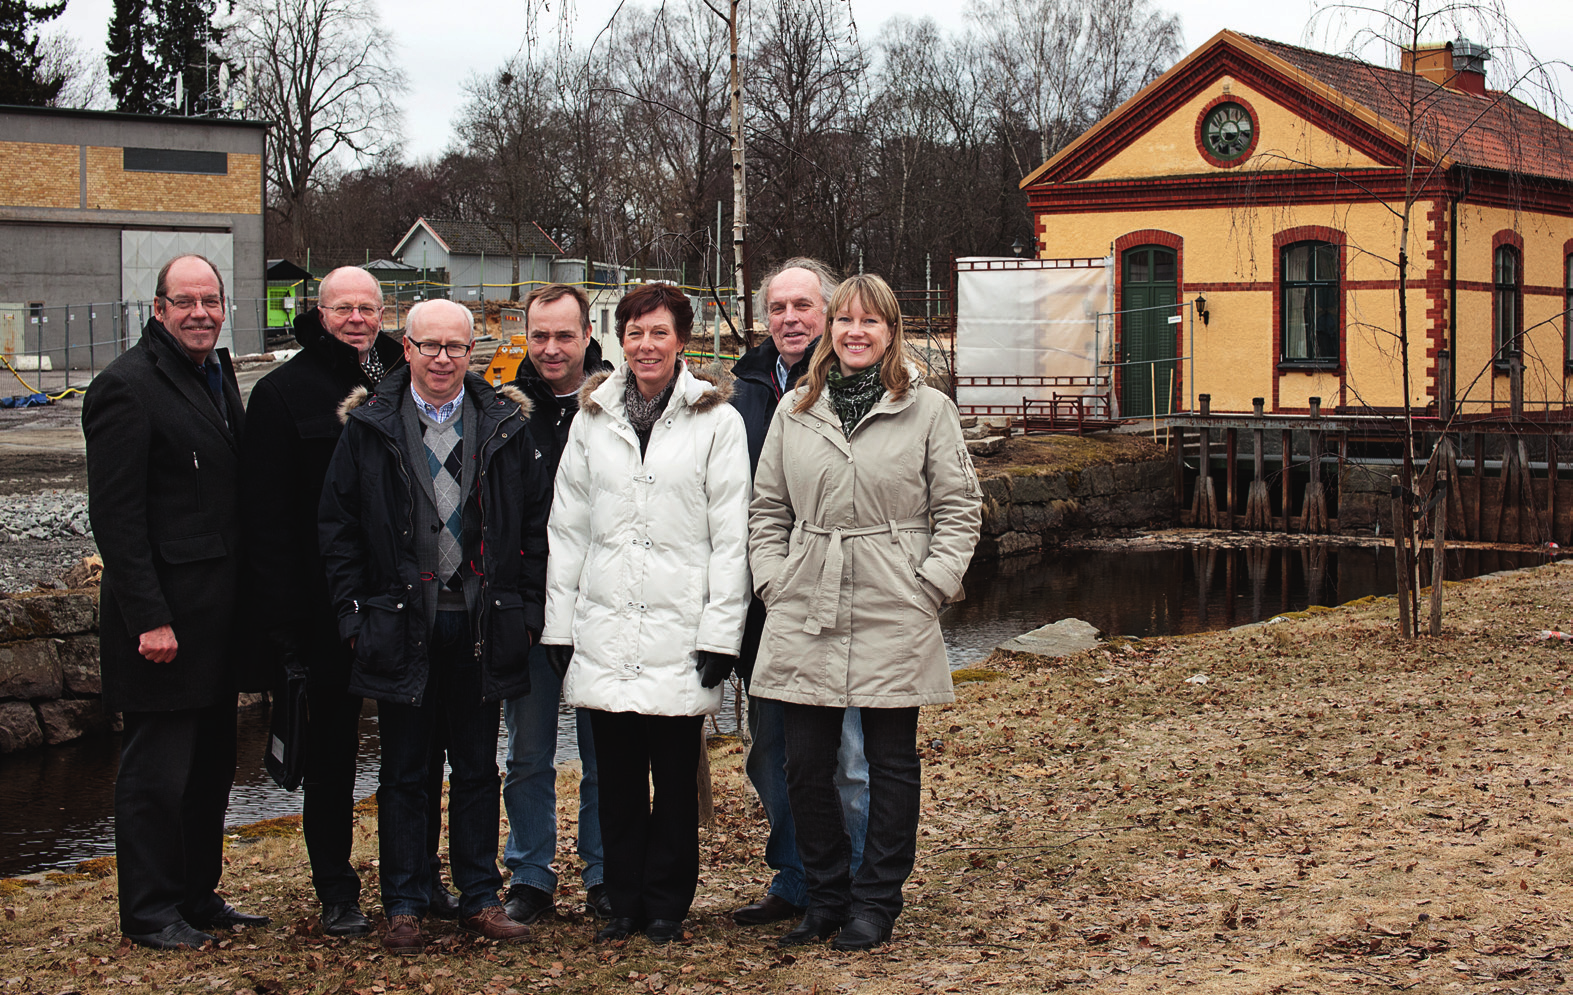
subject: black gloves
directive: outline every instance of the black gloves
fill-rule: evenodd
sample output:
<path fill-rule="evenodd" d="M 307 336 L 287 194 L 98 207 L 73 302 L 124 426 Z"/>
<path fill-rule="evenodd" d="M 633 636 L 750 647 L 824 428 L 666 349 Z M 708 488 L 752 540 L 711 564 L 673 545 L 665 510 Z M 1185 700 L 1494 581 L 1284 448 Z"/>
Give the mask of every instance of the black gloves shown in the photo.
<path fill-rule="evenodd" d="M 738 660 L 736 656 L 728 655 L 699 649 L 696 669 L 700 674 L 702 687 L 708 689 L 715 688 L 730 675 Z"/>
<path fill-rule="evenodd" d="M 550 667 L 560 680 L 564 678 L 573 657 L 574 649 L 573 645 L 545 645 L 543 648 Z"/>

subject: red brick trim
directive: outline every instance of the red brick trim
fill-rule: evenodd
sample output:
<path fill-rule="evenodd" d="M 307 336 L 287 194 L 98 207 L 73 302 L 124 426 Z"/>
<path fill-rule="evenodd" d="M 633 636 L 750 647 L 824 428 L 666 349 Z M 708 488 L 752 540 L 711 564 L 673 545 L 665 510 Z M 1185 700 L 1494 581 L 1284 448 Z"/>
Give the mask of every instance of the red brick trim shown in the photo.
<path fill-rule="evenodd" d="M 1194 139 L 1197 149 L 1204 160 L 1217 168 L 1232 169 L 1246 163 L 1252 156 L 1259 142 L 1261 130 L 1260 119 L 1254 107 L 1244 98 L 1231 94 L 1222 94 L 1204 105 L 1197 117 L 1194 128 Z M 1252 130 L 1249 144 L 1243 155 L 1231 160 L 1221 159 L 1212 154 L 1205 144 L 1203 133 L 1203 125 L 1209 113 L 1215 108 L 1226 103 L 1234 103 L 1243 108 L 1250 118 Z"/>
<path fill-rule="evenodd" d="M 1432 400 L 1430 406 L 1433 413 L 1440 410 L 1439 401 L 1446 386 L 1439 381 L 1438 353 L 1449 345 L 1448 308 L 1448 256 L 1455 248 L 1448 244 L 1449 209 L 1447 196 L 1437 198 L 1427 206 L 1426 218 L 1430 223 L 1426 230 L 1427 243 L 1424 257 L 1429 264 L 1423 272 L 1423 283 L 1426 292 L 1425 337 L 1427 344 L 1425 358 L 1426 395 Z"/>
<path fill-rule="evenodd" d="M 1347 270 L 1347 240 L 1344 231 L 1326 226 L 1308 225 L 1285 229 L 1273 235 L 1272 326 L 1270 363 L 1274 372 L 1272 410 L 1279 413 L 1279 383 L 1285 376 L 1302 375 L 1309 371 L 1278 369 L 1282 356 L 1283 303 L 1282 284 L 1282 255 L 1285 248 L 1298 242 L 1315 241 L 1330 243 L 1338 247 L 1339 301 L 1338 331 L 1339 353 L 1336 370 L 1314 372 L 1336 372 L 1339 380 L 1339 405 L 1346 404 L 1347 368 L 1346 364 L 1347 286 L 1344 277 Z"/>
<path fill-rule="evenodd" d="M 1123 258 L 1126 251 L 1143 246 L 1154 245 L 1174 250 L 1176 255 L 1176 294 L 1177 304 L 1185 299 L 1184 266 L 1184 238 L 1178 234 L 1156 229 L 1140 229 L 1117 237 L 1114 244 L 1114 298 L 1116 312 L 1123 306 Z M 1114 355 L 1117 362 L 1121 362 L 1121 347 L 1123 339 L 1123 314 L 1116 313 Z M 1182 383 L 1185 365 L 1177 362 L 1174 390 L 1170 400 L 1170 410 L 1173 410 L 1173 398 L 1185 396 Z M 1123 397 L 1123 379 L 1125 367 L 1118 366 L 1115 381 L 1110 387 L 1116 397 Z M 1176 357 L 1184 355 L 1184 322 L 1177 326 L 1176 341 Z"/>

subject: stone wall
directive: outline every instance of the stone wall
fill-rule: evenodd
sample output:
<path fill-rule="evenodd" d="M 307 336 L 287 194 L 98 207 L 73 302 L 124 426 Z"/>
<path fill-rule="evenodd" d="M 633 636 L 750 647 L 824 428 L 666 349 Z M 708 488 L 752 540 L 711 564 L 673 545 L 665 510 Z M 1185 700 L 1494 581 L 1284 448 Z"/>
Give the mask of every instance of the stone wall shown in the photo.
<path fill-rule="evenodd" d="M 0 753 L 63 742 L 111 729 L 112 719 L 104 714 L 100 701 L 101 685 L 98 658 L 98 615 L 96 591 L 17 594 L 0 598 Z"/>
<path fill-rule="evenodd" d="M 1176 514 L 1172 461 L 1166 460 L 1137 463 L 1096 464 L 1078 471 L 1034 473 L 1012 471 L 981 478 L 984 495 L 982 534 L 975 558 L 984 559 L 1035 551 L 1053 543 L 1052 536 L 1055 532 L 1100 528 L 1121 529 L 1173 524 Z"/>

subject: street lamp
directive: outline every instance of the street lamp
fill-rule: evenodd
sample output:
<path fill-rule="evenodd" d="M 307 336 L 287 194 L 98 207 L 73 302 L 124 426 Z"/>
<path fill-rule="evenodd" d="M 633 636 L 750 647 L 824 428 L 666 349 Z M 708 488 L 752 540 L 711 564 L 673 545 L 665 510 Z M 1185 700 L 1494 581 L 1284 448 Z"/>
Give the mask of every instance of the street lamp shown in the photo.
<path fill-rule="evenodd" d="M 1013 254 L 1017 259 L 1022 258 L 1027 247 L 1021 238 L 1018 235 L 1010 247 Z"/>

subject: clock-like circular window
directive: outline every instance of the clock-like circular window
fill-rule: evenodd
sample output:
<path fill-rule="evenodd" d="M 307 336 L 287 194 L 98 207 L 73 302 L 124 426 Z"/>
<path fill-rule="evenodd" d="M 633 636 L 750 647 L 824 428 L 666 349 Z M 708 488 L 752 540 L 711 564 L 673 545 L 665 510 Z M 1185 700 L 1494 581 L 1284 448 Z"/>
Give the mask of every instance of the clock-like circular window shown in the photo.
<path fill-rule="evenodd" d="M 1237 164 L 1249 156 L 1255 147 L 1258 135 L 1257 120 L 1251 107 L 1239 98 L 1225 97 L 1214 101 L 1204 110 L 1199 120 L 1197 137 L 1199 149 L 1206 160 L 1214 165 L 1226 168 Z"/>

